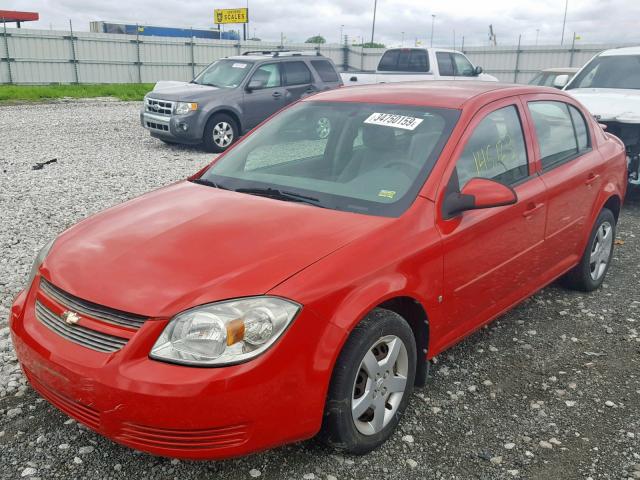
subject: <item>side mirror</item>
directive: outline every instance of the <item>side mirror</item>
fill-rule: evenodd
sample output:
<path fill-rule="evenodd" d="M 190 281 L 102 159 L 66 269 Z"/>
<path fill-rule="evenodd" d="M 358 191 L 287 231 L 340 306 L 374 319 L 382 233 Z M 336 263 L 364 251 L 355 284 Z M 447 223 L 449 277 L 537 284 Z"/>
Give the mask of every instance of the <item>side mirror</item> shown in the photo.
<path fill-rule="evenodd" d="M 254 90 L 256 90 L 264 88 L 265 82 L 263 82 L 257 79 L 251 79 L 246 87 L 247 92 L 251 92 Z"/>
<path fill-rule="evenodd" d="M 474 75 L 477 76 L 478 76 L 483 72 L 483 68 L 480 66 L 476 66 L 474 69 Z"/>
<path fill-rule="evenodd" d="M 450 219 L 465 211 L 477 209 L 491 208 L 515 204 L 518 200 L 516 192 L 512 188 L 508 186 L 493 180 L 482 178 L 473 178 L 469 180 L 460 193 L 454 192 L 447 195 L 443 203 L 443 218 Z"/>
<path fill-rule="evenodd" d="M 556 88 L 561 89 L 565 87 L 569 80 L 569 75 L 565 74 L 560 75 L 556 76 L 553 82 L 553 86 Z"/>

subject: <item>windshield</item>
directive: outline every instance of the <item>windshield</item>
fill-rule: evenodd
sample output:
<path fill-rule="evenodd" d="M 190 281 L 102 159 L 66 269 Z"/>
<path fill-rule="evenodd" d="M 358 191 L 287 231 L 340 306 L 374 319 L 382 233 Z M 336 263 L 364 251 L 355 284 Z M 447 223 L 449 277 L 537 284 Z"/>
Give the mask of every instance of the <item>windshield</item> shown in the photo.
<path fill-rule="evenodd" d="M 251 68 L 253 62 L 248 62 L 236 60 L 225 60 L 227 59 L 214 62 L 202 71 L 192 82 L 197 84 L 206 85 L 222 88 L 235 88 L 242 82 Z"/>
<path fill-rule="evenodd" d="M 312 102 L 308 101 L 299 103 L 277 115 L 241 142 L 205 172 L 200 181 L 222 188 L 269 196 L 282 200 L 301 201 L 322 207 L 375 215 L 398 216 L 412 203 L 439 156 L 460 113 L 456 110 L 381 104 Z"/>
<path fill-rule="evenodd" d="M 566 89 L 583 88 L 608 88 L 631 89 L 640 89 L 640 55 L 616 55 L 614 56 L 599 56 L 592 60 L 576 77 Z"/>

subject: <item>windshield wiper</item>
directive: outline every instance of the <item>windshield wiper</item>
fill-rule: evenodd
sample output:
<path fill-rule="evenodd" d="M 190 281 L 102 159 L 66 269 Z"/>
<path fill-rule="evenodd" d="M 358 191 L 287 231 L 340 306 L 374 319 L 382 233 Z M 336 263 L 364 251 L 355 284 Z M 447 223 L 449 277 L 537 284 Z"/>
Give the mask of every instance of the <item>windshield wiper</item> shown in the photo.
<path fill-rule="evenodd" d="M 321 201 L 317 198 L 296 193 L 284 191 L 278 189 L 267 187 L 269 188 L 240 188 L 235 190 L 236 192 L 268 197 L 270 198 L 287 201 L 291 201 L 313 205 L 322 208 L 328 208 L 318 203 Z"/>
<path fill-rule="evenodd" d="M 202 178 L 195 178 L 197 179 L 189 180 L 193 183 L 212 187 L 220 189 L 228 190 L 228 189 L 212 181 Z"/>

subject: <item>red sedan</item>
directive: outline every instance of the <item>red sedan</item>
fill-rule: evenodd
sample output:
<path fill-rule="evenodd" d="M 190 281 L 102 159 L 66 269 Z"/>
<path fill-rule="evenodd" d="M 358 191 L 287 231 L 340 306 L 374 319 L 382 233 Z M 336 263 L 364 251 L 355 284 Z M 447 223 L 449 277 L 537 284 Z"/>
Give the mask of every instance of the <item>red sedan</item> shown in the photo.
<path fill-rule="evenodd" d="M 428 82 L 346 88 L 315 95 L 275 115 L 197 175 L 85 219 L 46 245 L 36 258 L 28 287 L 16 298 L 9 321 L 18 358 L 32 386 L 59 409 L 98 432 L 122 444 L 156 454 L 192 458 L 228 458 L 320 435 L 332 446 L 359 454 L 379 446 L 392 434 L 408 404 L 414 386 L 424 383 L 429 360 L 559 277 L 570 287 L 589 292 L 601 286 L 610 263 L 617 221 L 627 182 L 624 144 L 602 130 L 583 107 L 568 95 L 553 89 L 468 82 Z M 316 134 L 320 122 L 327 135 Z"/>

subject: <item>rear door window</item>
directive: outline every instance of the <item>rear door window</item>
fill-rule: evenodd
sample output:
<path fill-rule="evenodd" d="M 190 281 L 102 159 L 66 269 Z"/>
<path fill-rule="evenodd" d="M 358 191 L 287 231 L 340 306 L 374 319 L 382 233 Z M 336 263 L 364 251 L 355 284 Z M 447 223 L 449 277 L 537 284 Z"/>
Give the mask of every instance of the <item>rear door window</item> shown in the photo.
<path fill-rule="evenodd" d="M 552 168 L 576 157 L 580 152 L 588 147 L 589 140 L 586 125 L 582 116 L 579 112 L 571 113 L 569 105 L 563 102 L 555 101 L 536 101 L 528 103 L 537 136 L 542 165 L 544 169 Z M 574 127 L 574 115 L 577 121 Z"/>
<path fill-rule="evenodd" d="M 528 177 L 529 173 L 525 143 L 520 119 L 516 107 L 512 105 L 497 110 L 488 114 L 476 127 L 456 164 L 456 168 L 460 189 L 472 178 L 477 177 L 495 180 L 505 184 L 512 185 Z"/>
<path fill-rule="evenodd" d="M 578 145 L 578 150 L 581 151 L 587 150 L 590 146 L 590 142 L 586 122 L 582 114 L 573 106 L 569 106 L 569 110 L 572 118 L 576 134 Z"/>
<path fill-rule="evenodd" d="M 323 82 L 339 82 L 339 78 L 333 66 L 329 61 L 325 60 L 312 60 L 311 63 L 313 67 L 316 71 L 318 75 Z"/>
<path fill-rule="evenodd" d="M 283 63 L 285 78 L 285 84 L 288 86 L 295 85 L 308 84 L 312 83 L 312 76 L 310 70 L 303 61 L 292 61 Z"/>

